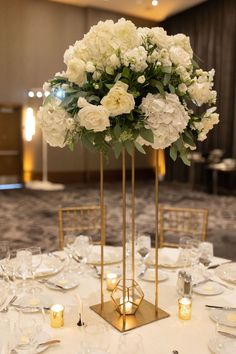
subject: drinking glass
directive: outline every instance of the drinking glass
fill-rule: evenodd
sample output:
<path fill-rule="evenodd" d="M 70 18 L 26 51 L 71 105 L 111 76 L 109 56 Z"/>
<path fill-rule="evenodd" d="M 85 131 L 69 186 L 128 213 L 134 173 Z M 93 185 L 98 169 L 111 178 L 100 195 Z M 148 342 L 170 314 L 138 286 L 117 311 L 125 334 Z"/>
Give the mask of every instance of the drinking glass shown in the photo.
<path fill-rule="evenodd" d="M 200 247 L 200 241 L 196 239 L 189 239 L 191 240 L 187 241 L 187 244 L 190 250 L 190 259 L 191 265 L 193 268 L 199 264 L 199 260 L 200 250 L 199 245 Z"/>
<path fill-rule="evenodd" d="M 85 327 L 83 327 L 84 331 L 83 346 L 83 353 L 86 354 L 103 354 L 108 353 L 109 346 L 110 344 L 109 339 L 108 326 L 102 323 L 98 323 L 100 324 L 89 324 Z"/>
<path fill-rule="evenodd" d="M 28 354 L 34 354 L 39 343 L 40 335 L 43 330 L 45 323 L 45 318 L 44 311 L 40 310 L 39 312 L 35 313 L 31 313 L 27 312 L 19 311 L 17 323 L 15 323 L 15 327 L 14 331 L 15 339 L 14 347 L 17 353 Z"/>
<path fill-rule="evenodd" d="M 91 253 L 93 243 L 92 242 L 92 238 L 89 236 L 83 235 L 79 235 L 81 236 L 76 237 L 75 246 L 76 253 L 81 261 L 82 269 L 84 271 L 86 270 L 86 266 L 89 254 Z"/>
<path fill-rule="evenodd" d="M 209 242 L 201 242 L 199 246 L 199 252 L 200 254 L 199 259 L 200 263 L 204 265 L 206 267 L 208 267 L 212 261 L 214 253 L 213 246 L 213 244 Z"/>
<path fill-rule="evenodd" d="M 179 239 L 179 260 L 182 264 L 183 261 L 183 266 L 185 267 L 189 264 L 190 260 L 190 254 L 191 242 L 192 238 L 188 236 L 181 236 Z"/>
<path fill-rule="evenodd" d="M 150 235 L 146 234 L 139 234 L 137 238 L 137 251 L 140 256 L 141 256 L 142 260 L 142 266 L 145 267 L 145 263 L 144 265 L 146 259 L 149 255 L 151 250 L 151 239 Z"/>
<path fill-rule="evenodd" d="M 131 333 L 125 333 L 120 336 L 118 345 L 117 354 L 129 354 L 133 353 L 138 354 L 144 354 L 145 352 L 143 344 L 142 338 L 140 335 Z"/>
<path fill-rule="evenodd" d="M 32 256 L 32 282 L 31 282 L 29 291 L 32 293 L 40 292 L 41 290 L 41 288 L 35 284 L 35 278 L 37 269 L 39 268 L 42 262 L 42 258 L 41 247 L 35 246 L 34 247 L 30 247 L 26 249 L 30 252 L 31 252 Z"/>
<path fill-rule="evenodd" d="M 15 293 L 16 289 L 16 276 L 17 264 L 16 257 L 17 251 L 15 250 L 11 250 L 10 253 L 9 258 L 4 267 L 5 273 L 11 281 L 10 286 L 13 293 Z"/>
<path fill-rule="evenodd" d="M 0 306 L 2 306 L 5 302 L 7 299 L 9 295 L 10 290 L 10 286 L 8 277 L 5 275 L 3 275 L 0 279 Z"/>
<path fill-rule="evenodd" d="M 8 354 L 10 351 L 10 322 L 8 318 L 4 318 L 0 317 L 0 353 L 3 354 Z"/>
<path fill-rule="evenodd" d="M 9 243 L 8 241 L 0 241 L 0 265 L 3 270 L 4 270 L 4 268 L 6 264 L 9 259 L 10 256 Z"/>
<path fill-rule="evenodd" d="M 32 276 L 32 254 L 30 250 L 28 249 L 18 249 L 16 255 L 16 261 L 17 275 L 21 277 L 22 280 L 20 288 L 26 289 L 26 279 L 31 278 Z"/>

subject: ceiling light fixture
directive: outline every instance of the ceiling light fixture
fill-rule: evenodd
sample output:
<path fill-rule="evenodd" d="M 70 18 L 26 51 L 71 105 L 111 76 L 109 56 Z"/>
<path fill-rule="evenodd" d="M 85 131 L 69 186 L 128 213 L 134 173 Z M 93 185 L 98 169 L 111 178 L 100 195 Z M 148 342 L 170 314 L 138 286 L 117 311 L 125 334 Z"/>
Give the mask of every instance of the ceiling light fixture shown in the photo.
<path fill-rule="evenodd" d="M 157 6 L 158 4 L 158 0 L 152 0 L 152 6 Z"/>

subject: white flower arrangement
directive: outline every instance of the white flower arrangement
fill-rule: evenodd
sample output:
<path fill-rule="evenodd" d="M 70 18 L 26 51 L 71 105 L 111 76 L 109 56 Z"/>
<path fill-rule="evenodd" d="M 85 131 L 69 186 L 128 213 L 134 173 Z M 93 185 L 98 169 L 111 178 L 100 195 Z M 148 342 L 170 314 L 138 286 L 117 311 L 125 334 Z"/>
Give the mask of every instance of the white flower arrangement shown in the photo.
<path fill-rule="evenodd" d="M 194 113 L 193 106 L 198 107 L 204 105 L 212 106 L 216 100 L 216 93 L 213 89 L 214 70 L 207 72 L 199 69 L 197 64 L 193 59 L 193 52 L 188 37 L 183 34 L 169 36 L 163 28 L 136 28 L 132 22 L 121 19 L 116 23 L 110 20 L 99 23 L 91 28 L 84 38 L 68 48 L 64 55 L 64 61 L 66 65 L 66 71 L 55 75 L 55 77 L 44 84 L 45 90 L 50 91 L 50 95 L 46 98 L 38 114 L 40 127 L 46 140 L 50 145 L 62 147 L 68 145 L 72 150 L 79 138 L 88 149 L 105 152 L 112 148 L 117 158 L 124 147 L 132 155 L 134 148 L 145 154 L 144 145 L 150 145 L 155 149 L 164 149 L 170 146 L 170 155 L 174 161 L 179 154 L 185 164 L 190 164 L 186 157 L 189 150 L 195 148 L 197 140 L 201 141 L 205 139 L 209 131 L 219 120 L 219 116 L 215 111 L 215 107 L 207 109 L 202 115 Z"/>

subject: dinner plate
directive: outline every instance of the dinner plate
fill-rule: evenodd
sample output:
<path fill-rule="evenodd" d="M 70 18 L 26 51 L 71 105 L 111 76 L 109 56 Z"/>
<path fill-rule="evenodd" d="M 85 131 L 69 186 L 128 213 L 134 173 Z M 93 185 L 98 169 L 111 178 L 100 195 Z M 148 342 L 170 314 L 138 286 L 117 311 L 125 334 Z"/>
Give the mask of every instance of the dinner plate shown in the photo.
<path fill-rule="evenodd" d="M 65 290 L 69 290 L 75 288 L 79 285 L 78 275 L 73 273 L 61 273 L 57 275 L 52 277 L 49 279 L 49 283 L 45 282 L 45 285 L 49 288 L 54 290 L 58 290 L 58 289 L 57 285 L 62 286 Z"/>
<path fill-rule="evenodd" d="M 19 296 L 14 303 L 14 307 L 19 310 L 23 312 L 38 312 L 40 307 L 45 307 L 50 308 L 53 302 L 52 301 L 50 297 L 46 295 L 44 295 L 40 293 L 41 294 L 34 294 L 36 295 L 31 294 Z"/>
<path fill-rule="evenodd" d="M 235 339 L 228 338 L 220 334 L 218 334 L 209 339 L 208 346 L 212 353 L 217 354 L 232 354 L 236 353 L 236 343 Z"/>
<path fill-rule="evenodd" d="M 180 254 L 179 250 L 173 249 L 173 250 L 168 249 L 164 248 L 159 250 L 158 255 L 158 264 L 160 267 L 167 268 L 181 268 L 183 267 L 188 266 L 191 264 L 185 262 L 180 256 Z M 148 267 L 152 267 L 155 266 L 155 249 L 152 249 L 150 253 L 150 254 L 145 261 L 145 262 Z"/>
<path fill-rule="evenodd" d="M 236 262 L 232 263 L 223 264 L 216 268 L 215 273 L 218 276 L 223 280 L 236 284 Z"/>
<path fill-rule="evenodd" d="M 55 274 L 59 272 L 63 269 L 64 265 L 64 263 L 58 258 L 46 255 L 45 253 L 42 257 L 41 263 L 38 268 L 35 272 L 35 277 L 40 277 L 47 276 Z M 35 263 L 37 264 L 39 256 L 33 256 L 33 263 Z M 21 276 L 16 272 L 16 276 L 19 277 Z M 14 261 L 14 260 L 15 259 L 11 260 Z"/>
<path fill-rule="evenodd" d="M 212 309 L 209 311 L 209 315 L 212 320 L 222 325 L 228 326 L 231 327 L 236 327 L 236 310 L 224 310 L 216 309 Z"/>
<path fill-rule="evenodd" d="M 208 296 L 218 295 L 224 292 L 224 288 L 219 284 L 212 281 L 207 281 L 207 282 L 194 287 L 193 286 L 193 291 L 198 294 Z"/>
<path fill-rule="evenodd" d="M 153 268 L 148 268 L 142 276 L 140 276 L 140 279 L 144 281 L 151 282 L 155 282 L 155 269 Z M 160 270 L 158 270 L 158 281 L 161 282 L 167 280 L 169 278 L 168 274 Z"/>
<path fill-rule="evenodd" d="M 122 251 L 121 249 L 107 248 L 105 246 L 104 251 L 104 265 L 108 265 L 117 264 L 122 262 Z M 101 246 L 93 246 L 91 253 L 88 258 L 87 264 L 92 265 L 101 265 Z"/>

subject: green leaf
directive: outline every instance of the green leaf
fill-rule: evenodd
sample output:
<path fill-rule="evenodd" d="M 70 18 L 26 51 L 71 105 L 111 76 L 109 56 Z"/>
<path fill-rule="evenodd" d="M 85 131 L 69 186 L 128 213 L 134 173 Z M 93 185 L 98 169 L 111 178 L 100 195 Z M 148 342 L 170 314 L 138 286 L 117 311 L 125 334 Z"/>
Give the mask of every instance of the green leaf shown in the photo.
<path fill-rule="evenodd" d="M 156 83 L 156 87 L 162 95 L 163 94 L 165 93 L 163 85 L 160 81 L 157 81 Z"/>
<path fill-rule="evenodd" d="M 143 154 L 146 154 L 146 152 L 142 146 L 136 141 L 135 140 L 134 144 L 137 150 Z"/>
<path fill-rule="evenodd" d="M 125 147 L 130 156 L 133 156 L 134 150 L 134 146 L 133 142 L 129 141 L 125 141 L 124 146 L 125 144 Z"/>
<path fill-rule="evenodd" d="M 192 63 L 194 68 L 198 69 L 199 68 L 199 64 L 193 59 L 192 58 Z"/>
<path fill-rule="evenodd" d="M 154 137 L 153 132 L 149 129 L 144 128 L 140 129 L 140 134 L 143 139 L 151 143 L 155 142 L 154 141 Z"/>
<path fill-rule="evenodd" d="M 110 90 L 113 86 L 113 84 L 105 84 L 106 87 Z"/>
<path fill-rule="evenodd" d="M 87 97 L 87 100 L 90 104 L 90 102 L 94 102 L 99 103 L 100 102 L 100 98 L 99 97 L 95 95 L 92 95 Z"/>
<path fill-rule="evenodd" d="M 128 67 L 124 67 L 123 71 L 122 72 L 122 76 L 125 78 L 129 78 L 130 76 L 130 69 Z"/>
<path fill-rule="evenodd" d="M 70 95 L 68 96 L 64 99 L 63 100 L 60 104 L 61 107 L 64 108 L 68 106 L 72 103 L 75 98 L 73 95 Z"/>
<path fill-rule="evenodd" d="M 81 139 L 82 144 L 89 150 L 92 151 L 94 151 L 95 148 L 93 144 L 89 139 L 87 136 L 83 136 L 82 134 Z"/>
<path fill-rule="evenodd" d="M 170 149 L 170 156 L 173 161 L 176 161 L 177 157 L 177 149 L 175 145 L 173 144 Z"/>
<path fill-rule="evenodd" d="M 166 73 L 171 74 L 172 70 L 172 67 L 170 66 L 166 67 L 162 67 L 162 72 Z"/>
<path fill-rule="evenodd" d="M 119 81 L 120 77 L 121 79 L 122 74 L 120 73 L 118 73 L 115 78 L 114 80 L 115 82 Z"/>
<path fill-rule="evenodd" d="M 171 93 L 174 94 L 175 94 L 175 89 L 173 85 L 169 84 L 168 86 Z"/>
<path fill-rule="evenodd" d="M 113 148 L 116 159 L 118 159 L 120 155 L 123 148 L 122 144 L 118 142 L 116 143 L 115 143 Z"/>
<path fill-rule="evenodd" d="M 169 82 L 171 77 L 171 75 L 169 73 L 166 73 L 164 76 L 164 78 L 163 83 L 165 87 Z"/>
<path fill-rule="evenodd" d="M 188 132 L 187 131 L 183 133 L 183 138 L 184 142 L 191 146 L 195 147 L 196 146 L 193 140 L 193 139 L 192 135 Z"/>
<path fill-rule="evenodd" d="M 185 152 L 181 152 L 180 157 L 185 165 L 190 166 L 191 166 L 191 162 L 190 162 L 187 157 L 186 150 Z"/>
<path fill-rule="evenodd" d="M 118 140 L 120 136 L 121 132 L 121 128 L 119 124 L 117 123 L 114 129 L 113 130 L 115 138 Z"/>

